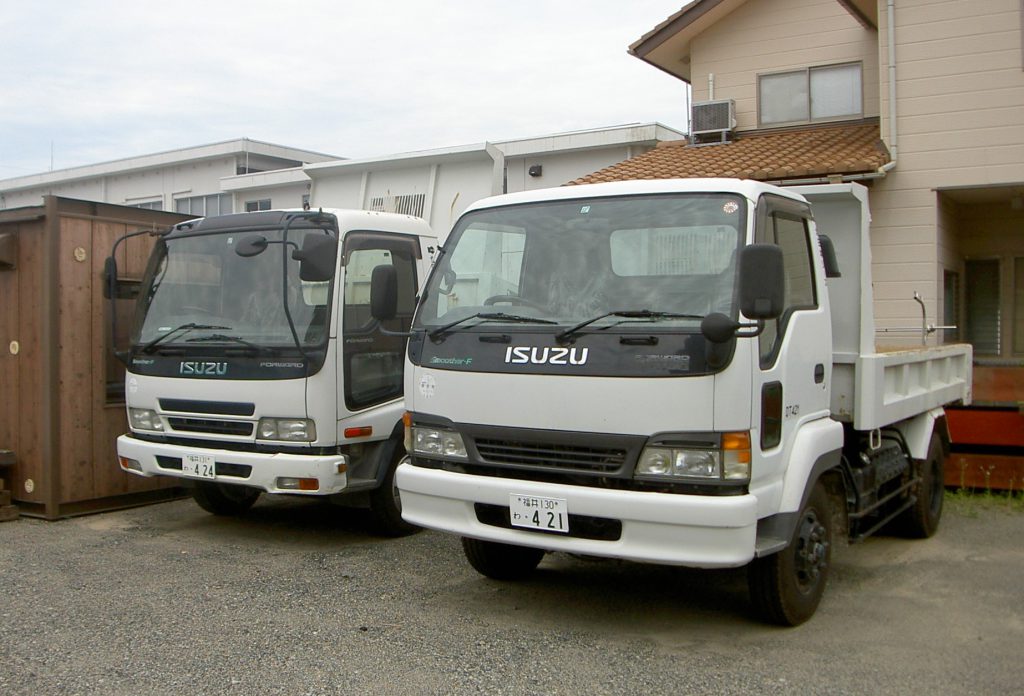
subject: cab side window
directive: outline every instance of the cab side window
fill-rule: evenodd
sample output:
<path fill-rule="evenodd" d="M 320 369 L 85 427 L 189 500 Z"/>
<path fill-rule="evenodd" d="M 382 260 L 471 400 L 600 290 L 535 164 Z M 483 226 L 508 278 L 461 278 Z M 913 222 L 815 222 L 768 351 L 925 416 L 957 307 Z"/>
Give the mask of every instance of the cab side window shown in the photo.
<path fill-rule="evenodd" d="M 760 211 L 756 236 L 759 243 L 777 244 L 783 251 L 785 277 L 785 308 L 779 319 L 767 321 L 764 331 L 759 338 L 760 361 L 762 368 L 770 367 L 774 362 L 791 315 L 797 311 L 817 308 L 817 300 L 815 292 L 813 260 L 810 244 L 808 216 L 794 204 L 786 201 L 777 205 L 762 200 L 764 208 Z"/>
<path fill-rule="evenodd" d="M 344 287 L 342 357 L 344 371 L 346 407 L 354 411 L 400 397 L 402 390 L 405 337 L 384 335 L 370 313 L 370 280 L 375 267 L 388 264 L 396 269 L 398 284 L 398 301 L 396 317 L 383 323 L 383 328 L 393 332 L 409 331 L 414 307 L 414 297 L 417 289 L 416 260 L 419 255 L 418 243 L 414 238 L 378 233 L 350 235 L 345 244 L 345 282 Z"/>

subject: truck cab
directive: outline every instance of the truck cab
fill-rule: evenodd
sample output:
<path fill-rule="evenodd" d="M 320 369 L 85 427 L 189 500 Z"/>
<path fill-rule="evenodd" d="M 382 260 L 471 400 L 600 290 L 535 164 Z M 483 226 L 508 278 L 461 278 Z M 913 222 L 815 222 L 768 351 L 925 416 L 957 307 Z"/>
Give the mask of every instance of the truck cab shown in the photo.
<path fill-rule="evenodd" d="M 211 513 L 234 514 L 249 508 L 261 493 L 335 497 L 351 502 L 368 502 L 381 529 L 392 534 L 412 529 L 402 518 L 393 484 L 394 468 L 403 451 L 401 433 L 404 342 L 401 332 L 409 328 L 416 293 L 438 244 L 426 222 L 410 216 L 351 210 L 322 209 L 243 213 L 186 221 L 158 235 L 141 287 L 128 350 L 120 354 L 127 366 L 126 395 L 130 431 L 117 439 L 121 468 L 140 476 L 168 476 L 190 481 L 196 501 Z M 385 322 L 374 320 L 369 309 L 369 284 L 374 268 L 391 267 L 396 279 L 396 313 Z"/>

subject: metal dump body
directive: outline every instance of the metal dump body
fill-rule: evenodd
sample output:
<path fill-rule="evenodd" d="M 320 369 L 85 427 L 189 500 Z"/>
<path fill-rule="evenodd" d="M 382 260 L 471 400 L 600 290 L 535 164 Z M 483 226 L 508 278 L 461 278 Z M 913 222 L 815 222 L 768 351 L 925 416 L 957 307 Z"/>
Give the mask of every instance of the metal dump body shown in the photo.
<path fill-rule="evenodd" d="M 857 184 L 792 187 L 811 201 L 818 233 L 829 236 L 835 246 L 842 277 L 827 280 L 832 318 L 833 348 L 831 410 L 834 419 L 852 423 L 856 430 L 869 430 L 885 426 L 953 402 L 971 403 L 972 347 L 966 343 L 879 350 L 875 344 L 874 302 L 871 279 L 870 215 L 866 188 Z"/>

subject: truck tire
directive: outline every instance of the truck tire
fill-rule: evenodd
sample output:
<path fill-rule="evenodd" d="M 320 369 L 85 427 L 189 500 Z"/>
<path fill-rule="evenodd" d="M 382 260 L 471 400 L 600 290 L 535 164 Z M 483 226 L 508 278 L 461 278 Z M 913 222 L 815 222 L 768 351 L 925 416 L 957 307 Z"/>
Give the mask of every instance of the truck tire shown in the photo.
<path fill-rule="evenodd" d="M 542 549 L 518 546 L 486 541 L 463 537 L 462 542 L 464 553 L 471 566 L 482 575 L 497 580 L 521 580 L 530 576 L 538 566 L 545 553 Z"/>
<path fill-rule="evenodd" d="M 931 537 L 937 530 L 942 513 L 945 490 L 944 485 L 944 449 L 941 439 L 937 433 L 933 432 L 926 459 L 917 463 L 921 481 L 916 492 L 917 499 L 914 506 L 905 511 L 898 519 L 897 527 L 903 536 L 921 539 Z"/>
<path fill-rule="evenodd" d="M 404 448 L 398 446 L 380 487 L 370 492 L 370 510 L 374 528 L 382 536 L 397 537 L 408 535 L 420 530 L 420 528 L 402 519 L 400 492 L 395 483 L 396 470 L 405 455 Z"/>
<path fill-rule="evenodd" d="M 780 625 L 795 626 L 807 621 L 816 611 L 826 586 L 831 558 L 833 531 L 833 514 L 831 502 L 823 483 L 818 481 L 799 515 L 798 521 L 789 545 L 781 551 L 766 557 L 754 559 L 748 567 L 748 583 L 751 599 L 757 613 L 766 621 Z"/>
<path fill-rule="evenodd" d="M 261 494 L 261 490 L 250 487 L 212 482 L 196 482 L 192 492 L 193 499 L 203 509 L 213 514 L 225 516 L 232 516 L 240 514 L 251 508 Z"/>

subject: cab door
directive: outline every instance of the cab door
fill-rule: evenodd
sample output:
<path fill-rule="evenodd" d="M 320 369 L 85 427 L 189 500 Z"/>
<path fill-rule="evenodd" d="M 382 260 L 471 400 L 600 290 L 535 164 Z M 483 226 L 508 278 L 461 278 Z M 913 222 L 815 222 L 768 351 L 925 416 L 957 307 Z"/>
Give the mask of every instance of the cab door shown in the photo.
<path fill-rule="evenodd" d="M 353 232 L 346 236 L 343 249 L 344 283 L 342 300 L 340 370 L 343 382 L 339 389 L 339 413 L 355 413 L 399 399 L 402 395 L 405 336 L 388 334 L 408 331 L 411 325 L 415 296 L 418 287 L 417 266 L 421 253 L 418 237 L 380 232 Z M 391 265 L 396 271 L 398 290 L 397 315 L 392 319 L 380 323 L 370 315 L 370 281 L 374 268 L 381 265 Z"/>
<path fill-rule="evenodd" d="M 819 254 L 814 253 L 810 207 L 804 203 L 775 195 L 764 195 L 758 203 L 756 214 L 755 242 L 779 245 L 783 252 L 785 279 L 784 311 L 778 319 L 766 322 L 765 330 L 758 338 L 758 370 L 754 378 L 755 422 L 760 425 L 751 447 L 761 450 L 756 475 L 758 486 L 780 483 L 795 435 L 804 423 L 829 416 L 829 381 L 831 377 L 831 328 Z M 781 494 L 781 486 L 773 486 L 775 490 Z"/>

